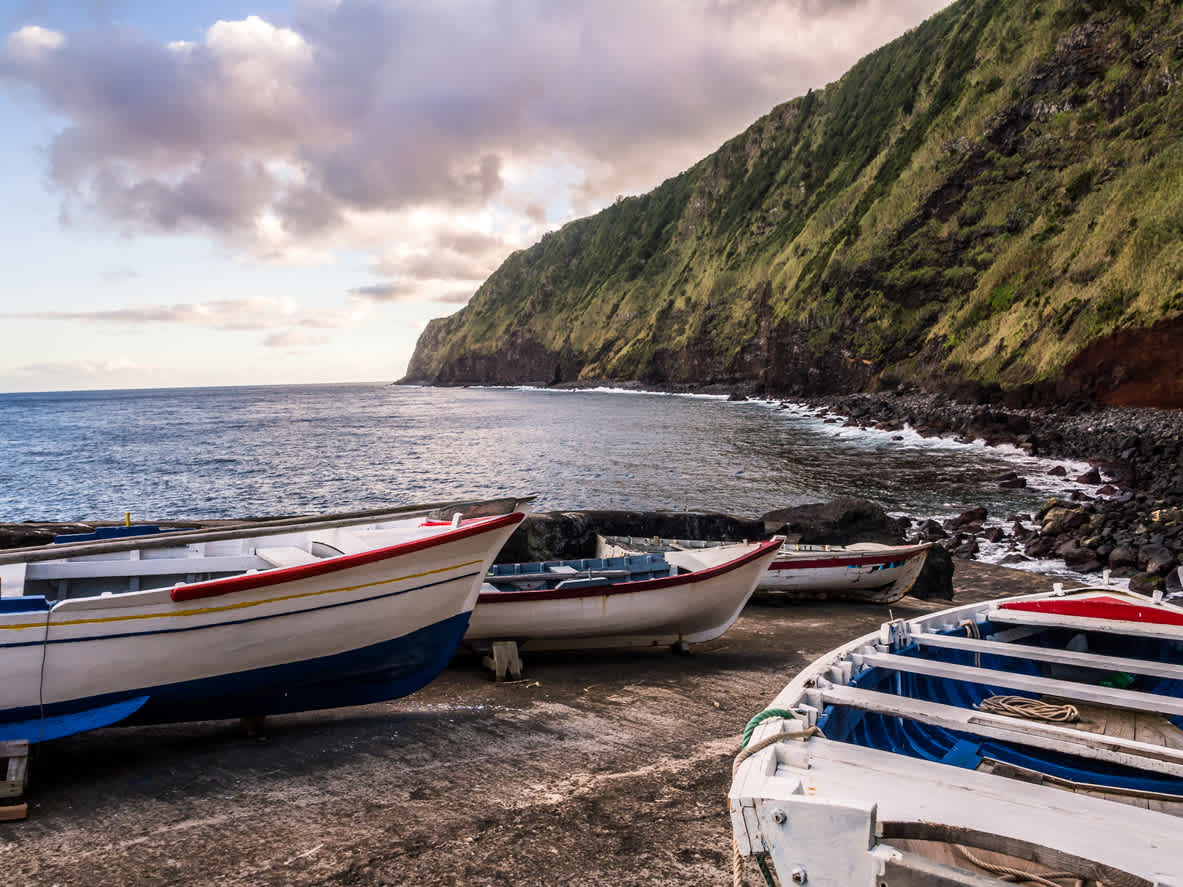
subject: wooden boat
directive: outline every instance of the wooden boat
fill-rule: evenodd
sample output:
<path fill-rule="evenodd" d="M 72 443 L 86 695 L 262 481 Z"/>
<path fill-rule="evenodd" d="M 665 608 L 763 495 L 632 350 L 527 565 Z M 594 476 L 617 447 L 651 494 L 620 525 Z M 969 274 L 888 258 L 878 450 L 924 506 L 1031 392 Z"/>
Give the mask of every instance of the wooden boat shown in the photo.
<path fill-rule="evenodd" d="M 662 555 L 643 555 L 493 566 L 481 590 L 464 643 L 481 650 L 497 641 L 513 641 L 530 650 L 669 645 L 681 649 L 721 636 L 738 617 L 779 546 L 779 540 L 732 545 L 694 551 L 672 551 Z"/>
<path fill-rule="evenodd" d="M 772 863 L 781 882 L 819 887 L 877 887 L 882 884 L 993 885 L 1004 871 L 1043 877 L 1043 885 L 1074 876 L 1079 884 L 1183 886 L 1183 647 L 1183 606 L 1106 587 L 1019 597 L 966 605 L 915 619 L 896 620 L 827 654 L 806 668 L 749 725 L 728 796 L 740 877 L 742 856 Z"/>
<path fill-rule="evenodd" d="M 847 546 L 814 545 L 784 542 L 757 586 L 756 595 L 794 600 L 834 599 L 879 603 L 891 603 L 901 598 L 911 590 L 924 565 L 930 543 L 892 546 L 875 543 L 859 543 Z M 602 557 L 696 549 L 722 544 L 716 541 L 663 539 L 622 536 L 599 536 L 597 540 L 597 555 Z"/>
<path fill-rule="evenodd" d="M 493 558 L 525 515 L 520 511 L 455 523 L 424 522 L 419 508 L 262 522 L 226 529 L 170 532 L 149 536 L 0 551 L 0 740 L 42 741 L 118 722 L 139 723 L 250 716 L 359 704 L 403 696 L 424 686 L 446 666 L 463 636 L 483 578 Z"/>

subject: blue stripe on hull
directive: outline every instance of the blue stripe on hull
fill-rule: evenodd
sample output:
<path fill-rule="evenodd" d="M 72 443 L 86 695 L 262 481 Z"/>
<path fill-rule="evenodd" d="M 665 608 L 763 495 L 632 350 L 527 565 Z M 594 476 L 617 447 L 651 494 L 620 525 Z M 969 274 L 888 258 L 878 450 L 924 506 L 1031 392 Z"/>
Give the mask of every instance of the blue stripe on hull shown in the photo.
<path fill-rule="evenodd" d="M 448 665 L 467 629 L 470 613 L 466 612 L 398 638 L 344 653 L 238 673 L 75 700 L 44 707 L 46 716 L 70 715 L 147 694 L 148 701 L 121 724 L 147 724 L 277 714 L 363 704 L 403 697 L 427 685 Z M 34 707 L 0 713 L 0 722 L 38 718 L 40 713 Z"/>

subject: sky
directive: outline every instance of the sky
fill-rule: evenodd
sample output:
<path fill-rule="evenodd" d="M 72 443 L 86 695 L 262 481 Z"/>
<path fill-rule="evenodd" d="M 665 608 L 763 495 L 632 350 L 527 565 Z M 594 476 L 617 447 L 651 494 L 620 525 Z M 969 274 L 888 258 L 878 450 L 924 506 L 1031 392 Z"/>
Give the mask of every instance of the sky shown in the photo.
<path fill-rule="evenodd" d="M 856 60 L 934 14 L 949 0 L 421 0 L 0 0 L 0 392 L 395 380 L 401 377 L 426 322 L 459 310 L 506 257 L 569 221 L 596 212 L 621 195 L 642 194 L 689 167 L 778 104 L 838 79 Z"/>

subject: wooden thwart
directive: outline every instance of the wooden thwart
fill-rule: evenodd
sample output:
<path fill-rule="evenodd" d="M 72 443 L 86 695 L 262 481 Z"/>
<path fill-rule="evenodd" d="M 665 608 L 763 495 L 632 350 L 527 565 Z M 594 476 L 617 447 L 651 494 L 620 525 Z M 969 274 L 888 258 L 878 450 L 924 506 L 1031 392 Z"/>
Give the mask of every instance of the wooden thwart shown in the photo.
<path fill-rule="evenodd" d="M 1155 712 L 1170 716 L 1183 715 L 1183 700 L 1168 696 L 1129 690 L 1101 687 L 1069 681 L 1011 673 L 991 669 L 963 666 L 899 655 L 879 653 L 867 653 L 851 656 L 856 664 L 968 682 L 987 686 L 1029 691 L 1051 697 L 1097 703 L 1135 710 Z"/>
<path fill-rule="evenodd" d="M 1175 680 L 1183 680 L 1183 667 L 1177 664 L 1075 651 L 1007 643 L 975 638 L 931 633 L 918 633 L 910 636 L 910 640 L 920 645 L 1002 656 L 1012 658 L 1079 666 L 1102 670 L 1118 671 L 1162 677 Z"/>

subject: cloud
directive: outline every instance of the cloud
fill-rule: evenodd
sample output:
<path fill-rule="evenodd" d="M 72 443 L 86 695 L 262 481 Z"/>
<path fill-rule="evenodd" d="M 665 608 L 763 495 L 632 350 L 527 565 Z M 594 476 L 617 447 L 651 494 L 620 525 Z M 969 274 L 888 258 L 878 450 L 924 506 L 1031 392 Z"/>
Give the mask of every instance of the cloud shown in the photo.
<path fill-rule="evenodd" d="M 266 347 L 287 348 L 302 348 L 327 344 L 330 340 L 327 336 L 319 335 L 312 335 L 296 330 L 290 329 L 270 334 L 264 338 L 263 343 Z"/>
<path fill-rule="evenodd" d="M 49 144 L 50 174 L 69 216 L 112 221 L 128 232 L 206 232 L 238 250 L 274 256 L 349 235 L 363 217 L 431 207 L 453 212 L 513 205 L 529 228 L 652 186 L 705 155 L 771 107 L 839 75 L 855 59 L 944 5 L 946 0 L 602 0 L 531 4 L 342 1 L 303 5 L 283 27 L 258 17 L 212 23 L 199 40 L 160 42 L 127 27 L 97 25 L 75 34 L 29 24 L 10 33 L 0 49 L 0 81 L 34 90 L 46 110 L 64 124 Z M 579 175 L 544 195 L 517 193 L 513 171 L 535 169 L 565 163 Z"/>
<path fill-rule="evenodd" d="M 314 331 L 358 325 L 383 306 L 410 303 L 461 306 L 506 258 L 558 224 L 654 186 L 705 156 L 773 107 L 839 76 L 859 57 L 947 4 L 948 0 L 569 0 L 555 3 L 490 3 L 485 0 L 301 0 L 285 22 L 253 16 L 159 39 L 127 25 L 103 21 L 104 2 L 66 28 L 23 22 L 0 41 L 0 85 L 33 97 L 45 120 L 47 179 L 60 199 L 60 220 L 126 235 L 197 235 L 211 239 L 236 256 L 272 263 L 315 263 L 359 256 L 377 281 L 338 293 L 339 307 L 311 311 L 290 300 L 257 298 L 0 315 L 4 319 L 129 325 L 172 324 L 222 331 L 265 331 L 268 348 L 307 348 L 326 342 Z M 100 274 L 108 285 L 132 280 L 137 272 L 117 267 Z"/>
<path fill-rule="evenodd" d="M 353 288 L 349 290 L 350 295 L 362 300 L 381 303 L 416 301 L 420 294 L 416 286 L 403 282 L 384 282 Z"/>
<path fill-rule="evenodd" d="M 46 311 L 0 314 L 0 318 L 11 320 L 39 320 L 138 325 L 157 323 L 186 325 L 224 331 L 244 331 L 269 329 L 279 324 L 298 322 L 304 325 L 330 325 L 311 317 L 301 317 L 299 308 L 294 301 L 260 297 L 243 299 L 221 300 L 192 304 L 163 305 L 143 304 L 120 308 L 85 311 Z"/>
<path fill-rule="evenodd" d="M 109 361 L 100 361 L 48 362 L 19 366 L 15 368 L 15 373 L 22 376 L 70 379 L 81 377 L 92 379 L 121 375 L 140 370 L 139 364 L 127 359 L 118 359 Z"/>

